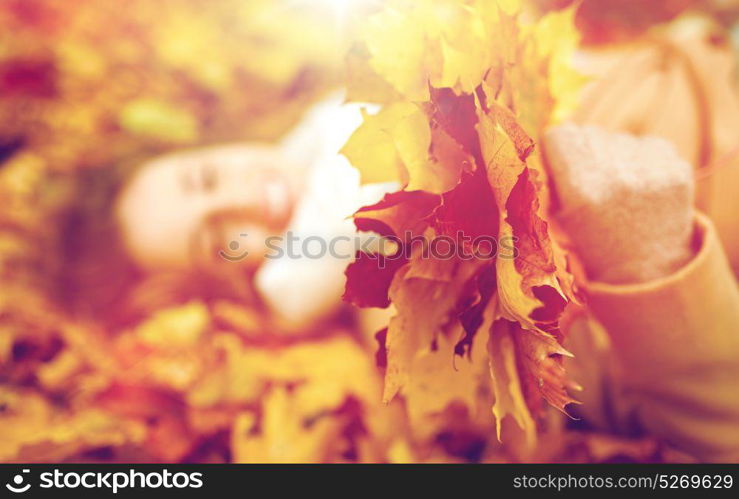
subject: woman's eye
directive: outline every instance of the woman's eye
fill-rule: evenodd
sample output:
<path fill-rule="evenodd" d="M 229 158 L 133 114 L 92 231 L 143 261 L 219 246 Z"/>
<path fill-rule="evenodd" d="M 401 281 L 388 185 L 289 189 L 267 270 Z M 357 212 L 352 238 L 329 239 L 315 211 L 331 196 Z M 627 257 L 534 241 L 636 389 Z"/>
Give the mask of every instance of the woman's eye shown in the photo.
<path fill-rule="evenodd" d="M 179 181 L 182 188 L 185 192 L 189 193 L 194 191 L 195 187 L 193 183 L 191 175 L 190 176 L 186 170 L 179 175 Z"/>

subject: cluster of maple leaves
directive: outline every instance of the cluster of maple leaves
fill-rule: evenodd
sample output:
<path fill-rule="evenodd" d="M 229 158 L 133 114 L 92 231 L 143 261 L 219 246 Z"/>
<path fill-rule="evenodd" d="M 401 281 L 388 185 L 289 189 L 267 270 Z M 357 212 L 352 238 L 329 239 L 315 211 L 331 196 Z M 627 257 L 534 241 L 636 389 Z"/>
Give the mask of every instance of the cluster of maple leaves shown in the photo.
<path fill-rule="evenodd" d="M 579 79 L 564 62 L 576 42 L 572 9 L 552 13 L 529 25 L 521 22 L 518 2 L 397 2 L 392 2 L 369 20 L 361 38 L 350 54 L 348 92 L 350 100 L 383 104 L 379 113 L 367 116 L 342 151 L 360 171 L 364 182 L 399 180 L 404 187 L 376 204 L 362 208 L 353 216 L 358 230 L 376 232 L 400 243 L 395 257 L 360 253 L 347 271 L 346 299 L 359 306 L 386 307 L 392 304 L 396 312 L 385 330 L 378 333 L 380 362 L 385 368 L 385 401 L 401 392 L 413 407 L 414 398 L 429 398 L 429 387 L 447 386 L 444 380 L 464 363 L 476 363 L 476 349 L 487 352 L 498 429 L 504 416 L 511 415 L 531 440 L 535 435 L 535 421 L 544 400 L 562 410 L 572 401 L 561 360 L 566 354 L 559 322 L 566 308 L 575 298 L 564 252 L 553 242 L 545 216 L 546 185 L 539 142 L 541 131 L 566 107 Z M 441 235 L 450 236 L 458 247 L 482 236 L 514 241 L 515 257 L 437 258 L 412 242 L 421 237 L 430 240 Z M 429 368 L 427 359 L 436 359 L 436 369 Z M 449 390 L 448 397 L 458 396 L 457 390 Z"/>

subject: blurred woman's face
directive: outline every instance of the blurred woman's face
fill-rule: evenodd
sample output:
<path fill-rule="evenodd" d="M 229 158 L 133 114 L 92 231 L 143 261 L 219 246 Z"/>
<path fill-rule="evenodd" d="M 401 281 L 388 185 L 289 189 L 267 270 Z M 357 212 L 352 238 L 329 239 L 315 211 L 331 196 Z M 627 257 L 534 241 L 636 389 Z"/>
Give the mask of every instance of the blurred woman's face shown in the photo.
<path fill-rule="evenodd" d="M 179 269 L 197 266 L 207 266 L 230 261 L 254 265 L 261 261 L 267 249 L 265 242 L 267 237 L 284 233 L 292 213 L 299 180 L 296 168 L 290 166 L 277 148 L 249 145 L 230 145 L 180 153 L 159 158 L 145 164 L 123 191 L 117 202 L 116 215 L 121 228 L 124 244 L 135 261 L 145 269 Z"/>

